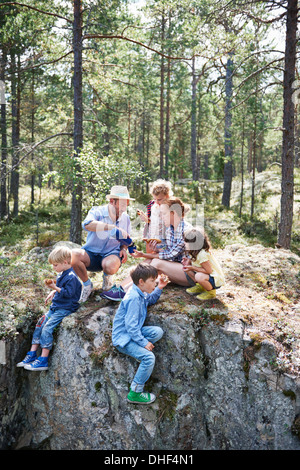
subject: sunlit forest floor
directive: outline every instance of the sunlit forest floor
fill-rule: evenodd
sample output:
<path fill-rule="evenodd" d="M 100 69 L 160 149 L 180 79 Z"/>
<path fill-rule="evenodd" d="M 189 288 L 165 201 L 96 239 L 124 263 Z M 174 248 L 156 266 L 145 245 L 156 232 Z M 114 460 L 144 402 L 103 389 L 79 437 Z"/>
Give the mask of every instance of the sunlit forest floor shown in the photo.
<path fill-rule="evenodd" d="M 187 218 L 195 225 L 203 225 L 209 235 L 215 252 L 225 271 L 226 283 L 218 292 L 217 299 L 201 303 L 187 294 L 184 288 L 168 284 L 159 306 L 160 310 L 186 314 L 203 323 L 213 318 L 221 323 L 228 319 L 241 321 L 252 328 L 253 348 L 259 347 L 260 342 L 267 339 L 275 343 L 279 354 L 273 365 L 280 370 L 299 374 L 300 364 L 300 327 L 300 169 L 296 170 L 293 238 L 291 250 L 276 249 L 277 231 L 280 214 L 280 169 L 273 166 L 270 170 L 257 174 L 254 211 L 254 216 L 250 219 L 251 201 L 251 180 L 245 180 L 242 213 L 240 217 L 240 180 L 235 179 L 233 184 L 231 209 L 225 209 L 221 204 L 222 182 L 200 181 L 201 199 L 197 206 L 194 202 L 188 181 L 180 182 L 173 187 L 174 193 L 184 199 L 192 207 Z M 0 255 L 0 337 L 14 337 L 32 316 L 33 321 L 45 309 L 44 300 L 48 292 L 44 285 L 44 279 L 54 274 L 47 260 L 49 252 L 57 242 L 69 240 L 70 196 L 61 196 L 59 192 L 48 188 L 36 189 L 36 203 L 30 207 L 30 188 L 25 186 L 20 189 L 20 215 L 16 220 L 1 221 Z M 94 294 L 81 310 L 84 316 L 107 302 L 99 297 L 102 281 L 102 273 L 91 274 L 95 289 Z M 131 268 L 137 261 L 129 256 L 127 263 L 123 265 L 115 277 L 117 283 L 127 276 Z M 134 224 L 134 240 L 139 248 L 143 250 L 142 229 Z M 130 209 L 131 217 L 135 220 L 135 206 L 151 198 L 145 195 L 133 195 L 137 200 Z M 86 205 L 83 211 L 84 216 L 90 206 Z"/>

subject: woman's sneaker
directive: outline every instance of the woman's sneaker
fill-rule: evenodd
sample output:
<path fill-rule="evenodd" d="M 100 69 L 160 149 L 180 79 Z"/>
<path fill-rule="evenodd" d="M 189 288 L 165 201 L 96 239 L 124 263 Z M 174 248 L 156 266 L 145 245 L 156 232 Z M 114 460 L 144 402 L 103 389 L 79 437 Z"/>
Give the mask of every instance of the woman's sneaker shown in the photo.
<path fill-rule="evenodd" d="M 135 392 L 130 389 L 130 391 L 128 395 L 127 396 L 127 401 L 131 403 L 138 404 L 149 404 L 155 401 L 156 397 L 154 394 L 147 392 Z"/>
<path fill-rule="evenodd" d="M 208 300 L 216 298 L 216 291 L 217 290 L 213 289 L 209 291 L 207 291 L 195 297 L 199 300 Z"/>
<path fill-rule="evenodd" d="M 205 292 L 205 290 L 200 284 L 196 283 L 196 285 L 190 288 L 186 289 L 186 292 L 190 294 L 199 294 L 203 292 Z"/>
<path fill-rule="evenodd" d="M 41 356 L 38 358 L 33 362 L 25 365 L 24 368 L 24 369 L 34 371 L 48 370 L 48 358 L 46 357 L 41 357 Z"/>
<path fill-rule="evenodd" d="M 17 364 L 17 367 L 23 367 L 28 364 L 31 363 L 36 360 L 37 356 L 35 351 L 29 351 L 23 360 Z"/>

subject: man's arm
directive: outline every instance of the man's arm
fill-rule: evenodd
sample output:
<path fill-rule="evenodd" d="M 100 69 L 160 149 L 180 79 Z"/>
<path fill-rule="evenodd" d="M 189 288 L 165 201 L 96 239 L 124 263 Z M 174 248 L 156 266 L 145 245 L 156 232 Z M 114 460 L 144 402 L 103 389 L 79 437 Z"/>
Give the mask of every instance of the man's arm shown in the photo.
<path fill-rule="evenodd" d="M 108 224 L 103 222 L 94 220 L 94 221 L 89 222 L 85 227 L 86 230 L 95 232 L 98 231 L 109 231 L 115 228 L 116 228 L 116 226 L 112 224 Z"/>

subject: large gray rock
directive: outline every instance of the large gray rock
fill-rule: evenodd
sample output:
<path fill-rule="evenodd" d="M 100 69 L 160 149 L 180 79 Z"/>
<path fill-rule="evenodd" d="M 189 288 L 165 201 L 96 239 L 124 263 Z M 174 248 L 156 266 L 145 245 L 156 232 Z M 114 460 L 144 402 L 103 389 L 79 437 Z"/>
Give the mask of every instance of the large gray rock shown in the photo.
<path fill-rule="evenodd" d="M 12 433 L 1 440 L 3 448 L 82 449 L 124 450 L 155 449 L 217 449 L 300 449 L 298 421 L 300 399 L 299 378 L 285 374 L 279 374 L 271 368 L 276 354 L 273 344 L 264 340 L 259 346 L 251 339 L 244 324 L 238 321 L 211 321 L 203 326 L 194 307 L 192 317 L 179 312 L 161 312 L 160 302 L 150 308 L 147 323 L 161 326 L 166 334 L 155 346 L 156 362 L 155 369 L 147 387 L 157 395 L 157 400 L 149 406 L 131 405 L 126 400 L 128 387 L 137 367 L 137 362 L 119 353 L 111 346 L 111 328 L 116 306 L 109 304 L 85 316 L 80 311 L 65 319 L 59 328 L 48 372 L 31 372 L 21 369 L 13 371 L 14 379 L 19 385 L 19 393 L 15 401 L 14 415 L 5 418 Z"/>
<path fill-rule="evenodd" d="M 300 343 L 299 323 L 300 303 L 299 279 L 300 257 L 291 251 L 236 244 L 216 252 L 225 272 L 226 283 L 218 292 L 217 298 L 202 304 L 180 287 L 168 284 L 157 304 L 149 309 L 148 323 L 160 325 L 166 334 L 155 346 L 156 364 L 146 389 L 157 394 L 157 400 L 149 406 L 131 405 L 126 400 L 129 385 L 137 368 L 137 362 L 115 350 L 111 343 L 111 328 L 117 305 L 104 301 L 98 302 L 97 292 L 79 311 L 64 320 L 55 333 L 55 345 L 51 353 L 49 370 L 45 372 L 31 372 L 15 367 L 29 348 L 36 314 L 14 314 L 24 310 L 17 296 L 6 303 L 1 327 L 6 333 L 0 341 L 0 449 L 92 449 L 115 450 L 163 449 L 174 450 L 204 449 L 285 450 L 300 449 L 300 393 L 299 389 Z M 92 279 L 95 286 L 103 280 L 96 277 Z"/>

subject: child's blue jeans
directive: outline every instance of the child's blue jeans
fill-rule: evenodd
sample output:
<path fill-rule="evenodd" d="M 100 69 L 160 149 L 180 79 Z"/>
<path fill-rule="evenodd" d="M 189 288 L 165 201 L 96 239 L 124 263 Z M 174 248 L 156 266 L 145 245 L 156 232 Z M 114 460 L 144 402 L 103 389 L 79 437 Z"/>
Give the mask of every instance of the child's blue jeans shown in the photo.
<path fill-rule="evenodd" d="M 41 348 L 51 349 L 53 344 L 53 331 L 55 327 L 59 325 L 64 318 L 72 313 L 71 311 L 63 309 L 58 309 L 52 310 L 50 306 L 49 311 L 41 317 L 36 325 L 33 335 L 32 340 L 32 344 L 40 344 Z"/>
<path fill-rule="evenodd" d="M 131 384 L 131 390 L 138 392 L 143 392 L 144 386 L 146 382 L 150 377 L 154 367 L 155 363 L 155 356 L 153 352 L 148 350 L 143 347 L 139 346 L 135 341 L 131 340 L 124 348 L 119 347 L 121 346 L 116 346 L 119 352 L 126 354 L 137 359 L 140 363 L 139 367 Z M 143 335 L 147 340 L 153 344 L 157 341 L 162 337 L 164 332 L 160 327 L 154 326 L 146 326 L 142 327 L 141 331 Z"/>

